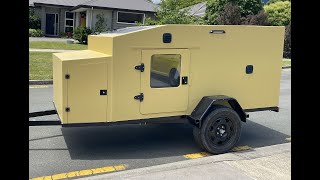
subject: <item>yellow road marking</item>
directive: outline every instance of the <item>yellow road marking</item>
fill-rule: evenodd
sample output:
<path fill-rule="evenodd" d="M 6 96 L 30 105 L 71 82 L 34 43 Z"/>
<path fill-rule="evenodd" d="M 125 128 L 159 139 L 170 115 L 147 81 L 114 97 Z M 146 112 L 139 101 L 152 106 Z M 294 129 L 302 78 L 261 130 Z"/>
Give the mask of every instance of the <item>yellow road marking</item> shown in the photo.
<path fill-rule="evenodd" d="M 48 88 L 48 86 L 44 85 L 37 85 L 33 86 L 29 86 L 29 88 Z"/>
<path fill-rule="evenodd" d="M 240 151 L 248 150 L 253 149 L 251 147 L 247 146 L 236 146 L 238 147 L 234 147 L 231 151 L 235 152 Z"/>
<path fill-rule="evenodd" d="M 197 153 L 193 153 L 184 155 L 185 158 L 192 159 L 200 158 L 212 155 L 213 154 L 211 154 L 207 152 L 201 152 Z M 248 150 L 252 149 L 251 147 L 247 146 L 239 146 L 235 147 L 230 151 L 234 152 Z"/>
<path fill-rule="evenodd" d="M 211 154 L 207 152 L 198 152 L 200 153 L 196 153 L 188 154 L 184 155 L 184 157 L 190 159 L 194 159 L 204 157 L 212 155 Z"/>
<path fill-rule="evenodd" d="M 285 139 L 290 142 L 291 142 L 291 137 Z"/>
<path fill-rule="evenodd" d="M 112 172 L 117 171 L 125 170 L 127 165 L 120 165 L 116 166 L 109 166 L 92 169 L 88 169 L 84 170 L 70 172 L 57 174 L 48 176 L 45 176 L 33 178 L 30 180 L 56 180 L 69 178 L 74 177 L 86 176 L 95 174 Z"/>

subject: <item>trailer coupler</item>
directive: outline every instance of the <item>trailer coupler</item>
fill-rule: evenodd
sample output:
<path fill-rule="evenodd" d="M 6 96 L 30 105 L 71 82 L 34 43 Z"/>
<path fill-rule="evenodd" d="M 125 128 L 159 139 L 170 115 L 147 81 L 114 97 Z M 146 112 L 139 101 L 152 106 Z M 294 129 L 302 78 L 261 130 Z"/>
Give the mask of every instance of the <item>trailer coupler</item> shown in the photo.
<path fill-rule="evenodd" d="M 57 120 L 29 120 L 29 126 L 40 126 L 57 125 L 61 125 L 61 121 Z M 57 111 L 55 110 L 49 110 L 45 111 L 42 111 L 29 113 L 29 118 L 43 116 L 57 114 Z"/>

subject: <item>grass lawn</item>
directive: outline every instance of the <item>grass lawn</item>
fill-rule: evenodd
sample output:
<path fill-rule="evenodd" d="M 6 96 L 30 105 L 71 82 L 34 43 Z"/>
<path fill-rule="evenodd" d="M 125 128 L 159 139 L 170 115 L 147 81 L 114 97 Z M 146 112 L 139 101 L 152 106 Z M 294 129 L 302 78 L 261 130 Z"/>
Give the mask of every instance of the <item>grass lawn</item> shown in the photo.
<path fill-rule="evenodd" d="M 52 53 L 46 52 L 29 52 L 29 80 L 40 80 L 51 79 L 53 78 L 52 69 Z"/>
<path fill-rule="evenodd" d="M 56 49 L 73 50 L 87 50 L 87 45 L 79 44 L 68 44 L 64 42 L 44 42 L 38 41 L 40 42 L 29 42 L 29 48 L 40 49 Z"/>
<path fill-rule="evenodd" d="M 282 66 L 291 66 L 291 60 L 289 61 L 284 61 L 284 59 L 282 62 Z"/>

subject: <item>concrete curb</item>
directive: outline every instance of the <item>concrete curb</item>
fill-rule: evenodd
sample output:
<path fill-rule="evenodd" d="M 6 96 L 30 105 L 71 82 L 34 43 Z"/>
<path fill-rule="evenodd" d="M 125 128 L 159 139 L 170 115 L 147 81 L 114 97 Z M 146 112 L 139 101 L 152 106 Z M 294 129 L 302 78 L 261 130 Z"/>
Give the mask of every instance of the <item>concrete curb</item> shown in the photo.
<path fill-rule="evenodd" d="M 124 179 L 132 177 L 136 177 L 140 175 L 153 174 L 159 172 L 172 171 L 184 168 L 196 168 L 196 166 L 221 162 L 226 161 L 235 161 L 252 159 L 256 158 L 272 156 L 272 155 L 286 153 L 291 152 L 291 143 L 286 143 L 284 144 L 280 144 L 271 146 L 263 147 L 251 150 L 239 152 L 228 153 L 224 154 L 205 157 L 197 159 L 187 160 L 171 163 L 153 166 L 135 169 L 105 174 L 91 176 L 89 177 L 79 178 L 79 180 L 93 180 L 114 179 Z"/>
<path fill-rule="evenodd" d="M 52 85 L 53 84 L 53 80 L 29 80 L 29 85 Z M 292 67 L 290 66 L 286 66 L 282 67 L 282 69 L 287 69 Z"/>
<path fill-rule="evenodd" d="M 29 80 L 29 85 L 52 85 L 53 84 L 53 80 Z"/>

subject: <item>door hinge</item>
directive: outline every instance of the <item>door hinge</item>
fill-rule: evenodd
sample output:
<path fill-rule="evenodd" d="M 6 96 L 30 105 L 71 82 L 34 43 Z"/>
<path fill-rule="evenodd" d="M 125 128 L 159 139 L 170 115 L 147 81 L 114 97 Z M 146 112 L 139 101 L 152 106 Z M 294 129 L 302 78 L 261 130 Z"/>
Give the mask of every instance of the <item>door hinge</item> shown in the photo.
<path fill-rule="evenodd" d="M 134 96 L 134 99 L 139 100 L 141 101 L 139 102 L 143 101 L 144 97 L 144 94 L 143 93 L 140 93 L 140 95 Z"/>
<path fill-rule="evenodd" d="M 135 66 L 136 71 L 137 70 L 141 70 L 139 71 L 144 72 L 144 63 L 140 63 L 142 64 L 140 65 Z"/>
<path fill-rule="evenodd" d="M 66 74 L 65 77 L 65 79 L 70 79 L 70 74 Z"/>
<path fill-rule="evenodd" d="M 66 112 L 70 112 L 70 107 L 66 107 L 65 110 Z"/>

